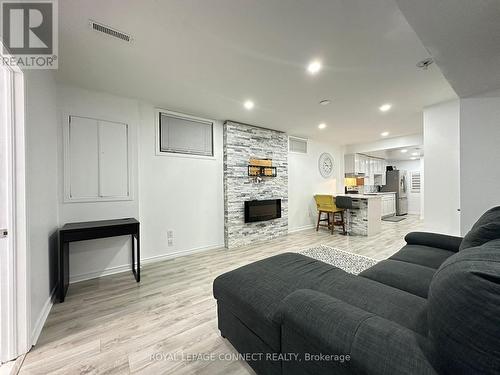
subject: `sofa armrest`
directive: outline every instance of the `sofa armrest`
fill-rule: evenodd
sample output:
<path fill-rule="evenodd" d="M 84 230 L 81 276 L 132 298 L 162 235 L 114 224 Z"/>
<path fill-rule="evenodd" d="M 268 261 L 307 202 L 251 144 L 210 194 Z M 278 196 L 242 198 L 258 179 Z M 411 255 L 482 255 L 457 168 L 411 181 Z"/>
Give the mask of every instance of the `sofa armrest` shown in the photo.
<path fill-rule="evenodd" d="M 341 367 L 349 372 L 376 374 L 437 374 L 426 357 L 422 348 L 429 344 L 427 339 L 408 329 L 388 320 L 325 294 L 311 290 L 298 290 L 286 297 L 281 303 L 278 318 L 281 322 L 282 340 L 282 353 L 297 353 L 300 359 L 296 361 L 283 361 L 287 373 L 331 373 L 336 368 Z M 336 354 L 340 358 L 344 358 L 344 362 L 334 360 Z M 334 357 L 321 357 L 329 354 Z"/>
<path fill-rule="evenodd" d="M 447 235 L 427 232 L 411 232 L 405 236 L 405 240 L 408 244 L 415 245 L 419 245 L 433 247 L 451 251 L 458 252 L 461 243 L 463 238 L 461 237 Z"/>

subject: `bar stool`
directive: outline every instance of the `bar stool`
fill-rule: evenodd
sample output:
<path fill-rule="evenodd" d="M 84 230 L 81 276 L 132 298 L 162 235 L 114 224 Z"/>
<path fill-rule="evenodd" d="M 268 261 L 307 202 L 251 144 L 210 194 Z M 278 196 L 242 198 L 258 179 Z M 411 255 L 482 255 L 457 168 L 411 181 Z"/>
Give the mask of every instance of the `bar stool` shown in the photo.
<path fill-rule="evenodd" d="M 353 201 L 351 197 L 343 196 L 337 196 L 335 199 L 335 203 L 338 208 L 341 208 L 345 210 L 349 210 L 353 209 Z M 346 222 L 344 218 L 344 215 L 342 215 L 342 219 L 343 233 L 344 235 L 348 235 L 348 233 L 346 230 Z"/>
<path fill-rule="evenodd" d="M 336 226 L 341 226 L 344 221 L 343 214 L 344 214 L 344 210 L 337 207 L 335 203 L 335 198 L 330 195 L 315 195 L 314 197 L 316 202 L 318 213 L 318 218 L 317 222 L 316 231 L 318 231 L 320 226 L 327 227 L 330 229 L 333 235 L 335 225 Z M 340 213 L 341 221 L 335 220 L 335 214 Z M 321 215 L 325 213 L 327 214 L 326 218 L 321 219 Z M 325 221 L 327 221 L 327 224 L 320 224 Z"/>

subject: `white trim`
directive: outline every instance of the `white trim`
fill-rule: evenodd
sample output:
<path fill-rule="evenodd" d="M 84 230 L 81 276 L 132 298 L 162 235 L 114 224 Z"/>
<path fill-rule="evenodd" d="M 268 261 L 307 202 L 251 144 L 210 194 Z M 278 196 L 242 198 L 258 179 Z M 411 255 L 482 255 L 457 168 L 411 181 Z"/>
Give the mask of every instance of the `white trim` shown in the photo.
<path fill-rule="evenodd" d="M 160 255 L 150 257 L 141 259 L 141 264 L 147 264 L 159 262 L 161 261 L 179 257 L 181 256 L 185 256 L 194 254 L 207 251 L 224 248 L 224 244 L 219 244 L 217 245 L 212 245 L 206 246 L 185 250 L 178 251 Z"/>
<path fill-rule="evenodd" d="M 71 113 L 64 113 L 62 121 L 63 125 L 63 172 L 64 188 L 63 203 L 105 202 L 112 201 L 134 201 L 133 180 L 133 159 L 131 156 L 133 149 L 131 131 L 131 126 L 123 121 L 111 120 Z M 101 122 L 114 123 L 124 125 L 126 126 L 127 136 L 127 189 L 128 195 L 124 196 L 100 196 L 100 181 L 101 177 L 100 164 L 100 156 L 98 156 L 98 184 L 99 196 L 95 197 L 83 197 L 79 198 L 71 197 L 71 183 L 70 156 L 69 152 L 70 148 L 70 129 L 71 117 L 75 117 L 93 120 L 97 122 L 97 129 L 100 134 Z"/>
<path fill-rule="evenodd" d="M 183 256 L 185 256 L 207 251 L 212 250 L 224 248 L 224 244 L 214 245 L 206 246 L 185 250 L 178 251 L 155 256 L 145 258 L 141 258 L 141 267 L 146 264 L 154 263 Z M 115 274 L 131 271 L 131 264 L 126 264 L 124 265 L 116 266 L 107 268 L 103 270 L 91 272 L 86 273 L 72 276 L 70 276 L 70 284 Z"/>
<path fill-rule="evenodd" d="M 9 78 L 11 104 L 10 119 L 6 123 L 8 135 L 7 139 L 10 143 L 8 161 L 9 187 L 9 234 L 9 253 L 1 255 L 9 258 L 0 265 L 4 282 L 2 288 L 6 294 L 2 296 L 3 307 L 0 312 L 0 321 L 7 325 L 8 330 L 2 334 L 3 345 L 0 349 L 0 362 L 13 359 L 27 352 L 31 348 L 30 335 L 30 315 L 31 311 L 29 254 L 27 240 L 28 236 L 27 219 L 26 193 L 25 140 L 25 128 L 24 121 L 26 104 L 24 75 L 18 67 L 4 67 L 12 73 Z M 0 47 L 3 51 L 3 46 L 0 41 Z"/>
<path fill-rule="evenodd" d="M 291 229 L 288 230 L 288 234 L 289 234 L 306 230 L 315 228 L 315 225 L 313 224 L 308 224 L 310 225 L 306 225 L 298 227 Z"/>
<path fill-rule="evenodd" d="M 14 70 L 15 98 L 15 130 L 16 196 L 16 223 L 17 271 L 16 289 L 17 301 L 17 354 L 20 355 L 27 353 L 31 347 L 30 337 L 31 329 L 31 278 L 30 251 L 28 241 L 29 235 L 28 218 L 27 195 L 26 154 L 26 132 L 25 128 L 26 108 L 26 87 L 23 73 L 19 70 Z"/>
<path fill-rule="evenodd" d="M 208 119 L 191 115 L 173 111 L 159 108 L 155 108 L 154 120 L 155 132 L 155 155 L 158 156 L 172 157 L 183 158 L 189 158 L 209 160 L 217 160 L 215 153 L 215 120 Z M 188 119 L 191 119 L 199 122 L 208 123 L 212 123 L 212 156 L 189 154 L 166 152 L 160 150 L 160 141 L 159 137 L 160 131 L 160 122 L 159 118 L 161 113 Z"/>
<path fill-rule="evenodd" d="M 55 289 L 53 289 L 41 310 L 41 311 L 32 329 L 31 338 L 31 345 L 35 346 L 37 342 L 46 321 L 53 305 L 53 300 L 55 292 Z"/>
<path fill-rule="evenodd" d="M 10 258 L 2 265 L 8 268 L 1 271 L 6 283 L 2 286 L 7 293 L 4 300 L 7 304 L 0 312 L 0 322 L 5 321 L 9 329 L 7 335 L 1 339 L 4 340 L 0 355 L 0 362 L 6 360 L 13 359 L 27 352 L 31 348 L 30 335 L 30 318 L 31 310 L 30 287 L 30 267 L 29 262 L 26 194 L 25 141 L 25 85 L 23 73 L 18 67 L 5 67 L 13 73 L 10 75 L 11 115 L 7 131 L 10 133 L 7 139 L 10 143 L 10 156 L 8 162 L 8 172 L 10 176 L 10 218 L 9 228 L 10 253 L 6 255 Z M 0 46 L 3 50 L 2 42 Z"/>

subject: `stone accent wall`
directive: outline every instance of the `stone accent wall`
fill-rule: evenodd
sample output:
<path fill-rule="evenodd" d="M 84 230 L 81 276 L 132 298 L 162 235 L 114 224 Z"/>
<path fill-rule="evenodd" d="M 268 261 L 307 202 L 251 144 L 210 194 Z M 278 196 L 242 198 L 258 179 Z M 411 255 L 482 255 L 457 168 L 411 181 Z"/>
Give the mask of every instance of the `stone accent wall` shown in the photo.
<path fill-rule="evenodd" d="M 369 235 L 368 234 L 368 199 L 358 199 L 359 209 L 355 209 L 349 210 L 349 227 L 353 234 L 365 236 Z"/>
<path fill-rule="evenodd" d="M 225 233 L 225 247 L 231 248 L 260 241 L 264 241 L 280 236 L 286 235 L 288 231 L 288 142 L 286 133 L 233 122 L 227 120 L 224 125 L 224 189 Z M 266 199 L 281 199 L 282 218 L 272 220 L 252 223 L 244 223 L 244 202 L 250 200 L 263 200 Z M 262 183 L 256 183 L 253 177 L 249 177 L 247 167 L 251 158 L 272 159 L 273 166 L 277 168 L 277 177 L 263 177 Z"/>

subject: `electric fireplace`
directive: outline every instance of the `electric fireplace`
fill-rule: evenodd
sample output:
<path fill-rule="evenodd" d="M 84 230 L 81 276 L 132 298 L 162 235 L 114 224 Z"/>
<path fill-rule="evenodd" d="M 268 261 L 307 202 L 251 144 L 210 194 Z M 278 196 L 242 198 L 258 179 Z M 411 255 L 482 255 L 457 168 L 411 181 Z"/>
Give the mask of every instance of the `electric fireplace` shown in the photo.
<path fill-rule="evenodd" d="M 261 200 L 245 201 L 245 223 L 262 221 L 273 220 L 271 219 L 281 218 L 281 199 L 272 199 L 270 200 Z"/>

